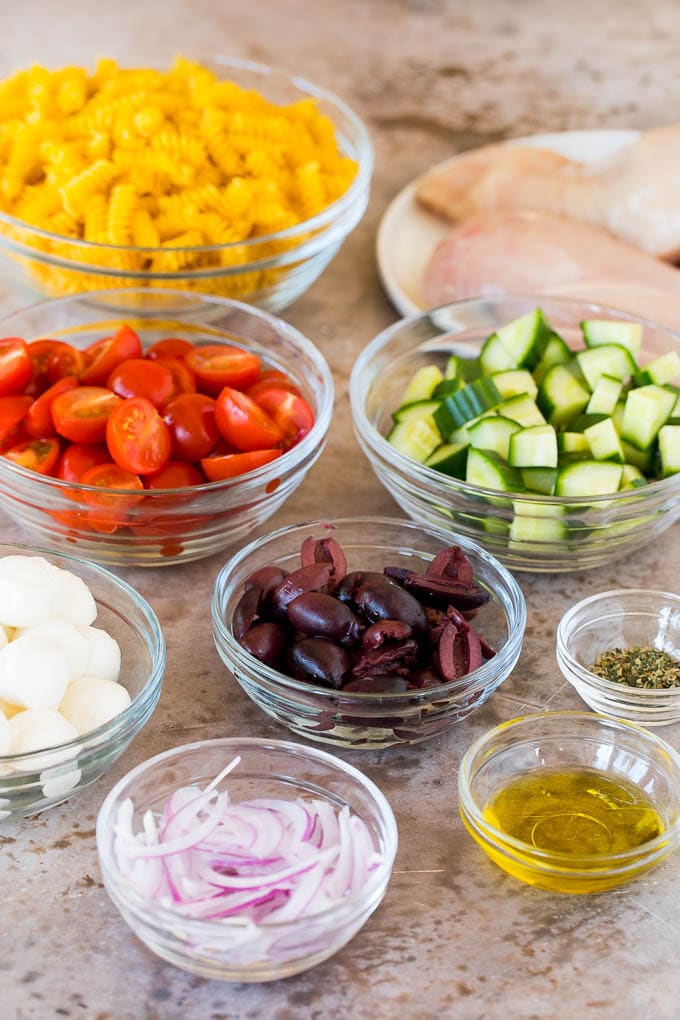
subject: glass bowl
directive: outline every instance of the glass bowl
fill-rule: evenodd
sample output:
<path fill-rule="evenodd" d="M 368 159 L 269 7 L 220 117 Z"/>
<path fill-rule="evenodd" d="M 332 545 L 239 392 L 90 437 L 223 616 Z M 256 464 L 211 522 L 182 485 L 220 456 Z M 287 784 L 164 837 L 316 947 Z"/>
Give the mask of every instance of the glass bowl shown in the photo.
<path fill-rule="evenodd" d="M 233 635 L 231 622 L 246 579 L 261 566 L 275 564 L 290 570 L 299 566 L 300 545 L 305 538 L 330 535 L 341 545 L 347 558 L 348 569 L 381 570 L 388 565 L 420 570 L 442 549 L 452 544 L 452 536 L 438 529 L 387 518 L 357 517 L 321 520 L 283 528 L 249 544 L 226 562 L 216 577 L 211 602 L 215 643 L 220 657 L 245 692 L 263 711 L 297 734 L 311 740 L 346 747 L 367 749 L 419 742 L 441 734 L 482 705 L 511 673 L 520 655 L 526 620 L 526 608 L 523 595 L 515 579 L 490 555 L 466 538 L 455 539 L 472 563 L 477 584 L 492 596 L 475 620 L 475 628 L 496 651 L 496 655 L 461 680 L 404 693 L 368 694 L 336 690 L 299 681 L 262 663 L 243 648 Z"/>
<path fill-rule="evenodd" d="M 565 613 L 558 626 L 556 644 L 557 662 L 562 673 L 584 701 L 595 711 L 641 724 L 646 727 L 667 725 L 680 720 L 680 686 L 661 689 L 646 689 L 608 680 L 592 672 L 589 667 L 602 654 L 612 649 L 636 646 L 660 649 L 680 661 L 680 596 L 671 593 L 640 589 L 619 589 L 596 594 L 582 600 Z"/>
<path fill-rule="evenodd" d="M 260 356 L 267 365 L 287 372 L 315 412 L 315 425 L 300 443 L 268 465 L 232 479 L 184 488 L 147 491 L 140 502 L 138 490 L 131 493 L 133 505 L 125 506 L 112 526 L 110 512 L 105 509 L 103 518 L 92 505 L 93 494 L 120 501 L 127 494 L 122 490 L 98 489 L 38 474 L 0 456 L 0 507 L 22 527 L 34 533 L 43 544 L 66 551 L 76 544 L 79 554 L 101 563 L 141 566 L 155 566 L 198 559 L 241 540 L 277 510 L 300 483 L 323 450 L 333 410 L 333 382 L 326 360 L 312 343 L 286 322 L 251 306 L 219 298 L 176 291 L 166 292 L 141 289 L 125 291 L 104 291 L 42 302 L 1 320 L 0 336 L 17 335 L 29 341 L 46 335 L 81 348 L 110 333 L 125 321 L 138 332 L 145 348 L 164 337 L 179 336 L 198 344 L 225 343 L 246 348 Z"/>
<path fill-rule="evenodd" d="M 596 568 L 652 542 L 680 516 L 680 474 L 628 491 L 586 498 L 542 496 L 536 493 L 501 493 L 452 478 L 402 455 L 385 438 L 401 395 L 417 368 L 436 362 L 443 367 L 450 352 L 473 358 L 486 338 L 497 328 L 538 307 L 568 343 L 581 347 L 579 322 L 590 317 L 643 322 L 627 313 L 575 300 L 541 297 L 489 297 L 460 301 L 398 322 L 377 335 L 357 357 L 350 379 L 351 410 L 357 439 L 378 478 L 404 511 L 413 519 L 447 528 L 477 540 L 511 569 L 551 573 Z M 678 335 L 645 320 L 642 362 L 679 347 Z M 561 526 L 555 537 L 555 518 Z M 517 524 L 525 525 L 517 538 Z"/>
<path fill-rule="evenodd" d="M 680 839 L 680 756 L 664 741 L 637 725 L 585 712 L 545 712 L 511 720 L 490 730 L 469 747 L 461 762 L 458 782 L 460 815 L 469 833 L 496 865 L 521 881 L 548 890 L 567 893 L 599 892 L 632 880 L 661 861 L 676 848 Z M 485 818 L 484 807 L 508 782 L 522 777 L 585 769 L 600 772 L 603 782 L 622 782 L 637 789 L 651 803 L 661 819 L 661 834 L 628 850 L 612 852 L 570 854 L 545 847 L 511 837 Z M 602 837 L 602 821 L 577 811 L 553 793 L 557 810 L 554 816 L 570 815 L 580 841 Z M 619 798 L 618 804 L 622 811 L 632 803 Z"/>
<path fill-rule="evenodd" d="M 224 738 L 191 743 L 162 753 L 133 769 L 114 787 L 103 802 L 97 821 L 97 843 L 101 870 L 107 892 L 131 929 L 154 953 L 178 967 L 208 978 L 244 982 L 270 981 L 296 974 L 324 961 L 346 944 L 360 929 L 380 903 L 388 885 L 397 848 L 397 828 L 391 808 L 380 790 L 358 770 L 324 751 L 289 742 L 251 738 Z M 115 825 L 120 804 L 129 797 L 134 804 L 133 829 L 138 831 L 145 811 L 159 812 L 176 787 L 195 784 L 204 788 L 236 754 L 242 761 L 219 788 L 228 790 L 231 802 L 264 797 L 287 799 L 321 799 L 336 808 L 346 805 L 364 821 L 383 860 L 361 889 L 326 911 L 288 922 L 260 922 L 253 931 L 252 922 L 237 917 L 208 920 L 189 919 L 143 895 L 120 870 L 114 854 Z"/>
<path fill-rule="evenodd" d="M 105 569 L 75 557 L 20 544 L 0 544 L 0 557 L 12 555 L 43 556 L 51 563 L 80 576 L 89 588 L 96 602 L 97 616 L 93 626 L 104 629 L 117 640 L 121 650 L 121 668 L 119 681 L 131 695 L 131 704 L 107 723 L 66 743 L 31 753 L 0 756 L 0 819 L 26 816 L 53 806 L 69 798 L 102 775 L 120 756 L 151 716 L 160 696 L 166 658 L 165 642 L 157 616 L 146 600 L 129 585 Z"/>
<path fill-rule="evenodd" d="M 320 112 L 332 120 L 341 154 L 354 159 L 359 167 L 348 191 L 317 215 L 293 227 L 230 244 L 166 248 L 148 248 L 96 243 L 53 234 L 0 212 L 0 253 L 4 273 L 34 294 L 55 297 L 96 289 L 148 286 L 158 288 L 185 289 L 241 299 L 272 311 L 280 311 L 302 294 L 318 277 L 362 217 L 368 201 L 373 167 L 373 149 L 367 130 L 358 116 L 341 99 L 301 78 L 260 64 L 233 58 L 200 61 L 220 78 L 233 81 L 245 89 L 254 89 L 276 104 L 286 104 L 312 98 Z M 166 257 L 171 253 L 173 266 L 164 271 L 145 268 L 160 256 Z"/>

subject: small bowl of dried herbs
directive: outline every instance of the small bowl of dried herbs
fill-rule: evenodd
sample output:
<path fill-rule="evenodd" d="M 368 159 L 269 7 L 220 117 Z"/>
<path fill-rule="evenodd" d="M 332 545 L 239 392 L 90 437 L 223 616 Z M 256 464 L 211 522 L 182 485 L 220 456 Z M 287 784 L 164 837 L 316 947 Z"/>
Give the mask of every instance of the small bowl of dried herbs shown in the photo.
<path fill-rule="evenodd" d="M 672 593 L 641 589 L 619 589 L 592 595 L 573 606 L 561 619 L 557 633 L 556 656 L 561 672 L 588 705 L 597 712 L 635 722 L 648 727 L 666 725 L 680 721 L 680 596 Z"/>

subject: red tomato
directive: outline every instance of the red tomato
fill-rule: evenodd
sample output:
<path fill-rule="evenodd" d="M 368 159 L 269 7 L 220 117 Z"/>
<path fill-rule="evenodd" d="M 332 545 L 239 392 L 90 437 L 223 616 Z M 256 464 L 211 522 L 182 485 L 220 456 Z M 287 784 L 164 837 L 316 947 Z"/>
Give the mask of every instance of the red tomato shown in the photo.
<path fill-rule="evenodd" d="M 49 437 L 30 439 L 13 446 L 4 453 L 5 457 L 23 467 L 41 474 L 50 475 L 54 474 L 60 455 L 60 446 L 59 439 L 53 435 Z"/>
<path fill-rule="evenodd" d="M 11 396 L 0 397 L 0 442 L 6 440 L 22 421 L 27 413 L 33 402 L 32 398 L 28 395 L 13 395 Z"/>
<path fill-rule="evenodd" d="M 186 393 L 174 397 L 164 409 L 164 419 L 170 431 L 173 449 L 173 457 L 178 460 L 192 462 L 208 455 L 213 449 L 217 441 L 219 433 L 215 419 L 215 401 L 207 395 L 195 393 Z"/>
<path fill-rule="evenodd" d="M 301 390 L 282 372 L 275 369 L 269 369 L 261 372 L 255 384 L 247 389 L 246 394 L 253 399 L 257 400 L 257 395 L 265 390 L 274 388 L 286 390 L 301 397 Z"/>
<path fill-rule="evenodd" d="M 12 395 L 21 393 L 32 379 L 33 371 L 33 365 L 27 345 L 24 340 L 19 338 L 9 337 L 0 340 L 0 396 Z"/>
<path fill-rule="evenodd" d="M 66 481 L 76 483 L 80 482 L 84 473 L 94 466 L 113 463 L 106 446 L 102 444 L 98 445 L 79 444 L 75 443 L 69 445 L 60 457 L 56 472 L 57 477 Z"/>
<path fill-rule="evenodd" d="M 74 376 L 80 377 L 85 365 L 85 356 L 84 352 L 68 344 L 54 341 L 55 346 L 49 358 L 47 372 L 49 384 L 53 384 L 63 378 Z"/>
<path fill-rule="evenodd" d="M 262 466 L 278 458 L 282 454 L 282 450 L 262 449 L 244 453 L 228 454 L 203 458 L 201 462 L 201 467 L 210 482 L 219 481 L 240 475 Z"/>
<path fill-rule="evenodd" d="M 169 369 L 160 363 L 151 361 L 141 358 L 133 358 L 122 362 L 114 369 L 107 381 L 107 387 L 123 398 L 144 397 L 157 407 L 161 406 L 169 400 L 174 390 L 173 377 Z"/>
<path fill-rule="evenodd" d="M 295 445 L 310 431 L 314 424 L 315 419 L 313 411 L 309 405 L 303 398 L 285 390 L 276 388 L 262 390 L 255 399 L 257 404 L 270 415 L 286 437 L 288 446 Z"/>
<path fill-rule="evenodd" d="M 107 337 L 90 345 L 85 351 L 86 361 L 86 366 L 81 375 L 81 382 L 85 385 L 105 385 L 108 378 L 113 370 L 122 362 L 131 358 L 142 358 L 143 354 L 141 342 L 138 335 L 128 325 L 122 325 L 113 337 Z"/>
<path fill-rule="evenodd" d="M 224 387 L 216 402 L 215 415 L 217 425 L 223 437 L 239 451 L 251 451 L 271 448 L 280 445 L 284 439 L 283 433 L 279 427 L 257 404 L 244 394 L 229 387 Z"/>
<path fill-rule="evenodd" d="M 49 386 L 48 367 L 51 356 L 60 346 L 69 347 L 60 341 L 49 339 L 42 339 L 28 343 L 28 350 L 32 363 L 32 378 L 31 389 L 38 394 Z"/>
<path fill-rule="evenodd" d="M 136 475 L 154 474 L 162 470 L 170 461 L 172 450 L 172 440 L 170 430 L 152 403 L 144 397 L 135 397 L 122 402 L 111 412 L 106 427 L 106 442 L 113 459 L 122 468 Z"/>
<path fill-rule="evenodd" d="M 83 492 L 83 501 L 91 507 L 87 519 L 89 526 L 102 533 L 110 534 L 126 521 L 127 512 L 144 498 L 144 488 L 141 479 L 135 474 L 125 470 L 113 463 L 94 466 L 87 470 L 80 479 L 81 484 L 92 486 L 106 490 L 123 490 L 121 491 Z"/>
<path fill-rule="evenodd" d="M 233 346 L 212 344 L 195 346 L 185 357 L 185 361 L 194 373 L 201 387 L 211 394 L 218 394 L 224 386 L 246 389 L 256 381 L 260 370 L 260 361 L 256 355 Z"/>
<path fill-rule="evenodd" d="M 98 443 L 104 441 L 106 434 L 106 422 L 112 410 L 122 403 L 122 399 L 108 389 L 94 386 L 81 386 L 58 395 L 52 402 L 51 409 L 57 433 L 72 441 L 79 443 Z"/>
<path fill-rule="evenodd" d="M 167 338 L 154 343 L 147 351 L 145 356 L 153 360 L 159 358 L 182 358 L 191 350 L 193 345 L 187 340 L 175 338 Z"/>
<path fill-rule="evenodd" d="M 153 364 L 162 365 L 170 371 L 173 379 L 173 391 L 170 399 L 182 393 L 195 393 L 197 388 L 195 375 L 182 359 L 178 358 L 157 358 Z"/>
<path fill-rule="evenodd" d="M 179 461 L 171 461 L 163 470 L 148 479 L 148 488 L 153 490 L 181 488 L 204 484 L 207 480 L 200 470 L 192 465 Z"/>
<path fill-rule="evenodd" d="M 77 387 L 79 382 L 75 376 L 69 376 L 60 380 L 43 392 L 32 404 L 28 410 L 24 422 L 26 431 L 31 438 L 39 438 L 53 434 L 55 430 L 55 426 L 51 410 L 52 401 L 59 395 Z"/>

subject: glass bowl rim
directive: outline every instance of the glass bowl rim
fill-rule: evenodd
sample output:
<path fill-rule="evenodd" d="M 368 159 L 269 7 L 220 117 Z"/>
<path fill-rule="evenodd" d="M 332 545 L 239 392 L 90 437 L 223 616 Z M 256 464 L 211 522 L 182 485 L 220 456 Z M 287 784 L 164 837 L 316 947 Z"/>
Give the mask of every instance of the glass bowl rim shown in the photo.
<path fill-rule="evenodd" d="M 497 579 L 504 585 L 509 605 L 504 605 L 493 592 L 507 619 L 508 635 L 501 649 L 474 671 L 456 680 L 427 688 L 377 694 L 352 692 L 345 696 L 347 700 L 362 705 L 393 705 L 407 700 L 415 703 L 435 700 L 448 694 L 471 693 L 488 688 L 514 658 L 523 641 L 527 616 L 526 603 L 521 587 L 508 568 L 473 540 L 465 536 L 453 535 L 438 527 L 418 524 L 412 520 L 377 515 L 360 515 L 316 519 L 286 525 L 255 539 L 240 549 L 222 565 L 214 580 L 211 596 L 211 612 L 215 639 L 230 650 L 230 660 L 244 656 L 252 661 L 252 668 L 271 684 L 300 693 L 318 696 L 334 701 L 343 698 L 343 691 L 307 683 L 281 673 L 250 655 L 236 640 L 221 615 L 220 607 L 225 585 L 224 578 L 264 544 L 287 536 L 293 532 L 330 525 L 370 525 L 397 526 L 444 541 L 447 545 L 458 544 L 465 551 L 471 551 L 495 571 Z M 500 662 L 503 669 L 494 668 Z"/>
<path fill-rule="evenodd" d="M 143 761 L 123 776 L 106 795 L 98 810 L 96 824 L 96 843 L 102 869 L 126 904 L 147 911 L 152 910 L 155 916 L 170 929 L 180 923 L 187 928 L 199 932 L 214 932 L 228 920 L 228 928 L 235 929 L 248 926 L 249 921 L 239 917 L 216 920 L 186 917 L 142 894 L 121 873 L 109 844 L 111 831 L 115 822 L 113 811 L 123 789 L 157 765 L 187 753 L 213 747 L 238 748 L 239 744 L 264 751 L 271 748 L 313 759 L 339 772 L 342 778 L 354 779 L 371 798 L 385 833 L 385 860 L 373 873 L 362 888 L 342 901 L 317 913 L 285 921 L 259 922 L 258 926 L 267 931 L 283 930 L 300 924 L 325 919 L 332 920 L 353 914 L 383 886 L 389 883 L 398 846 L 398 828 L 392 807 L 380 788 L 360 770 L 336 755 L 318 748 L 287 740 L 252 737 L 221 737 L 196 741 L 170 748 Z"/>
<path fill-rule="evenodd" d="M 331 91 L 316 85 L 299 75 L 290 73 L 278 67 L 242 58 L 218 54 L 210 57 L 204 56 L 188 57 L 208 67 L 237 69 L 269 77 L 281 77 L 296 88 L 327 103 L 346 118 L 356 133 L 358 141 L 357 172 L 347 190 L 321 212 L 293 226 L 267 235 L 224 244 L 181 246 L 165 249 L 154 246 L 117 245 L 74 238 L 48 231 L 0 211 L 0 222 L 53 242 L 65 243 L 82 251 L 87 258 L 87 253 L 103 250 L 115 254 L 122 252 L 137 252 L 142 255 L 163 250 L 199 255 L 203 253 L 247 247 L 254 248 L 265 243 L 296 238 L 300 234 L 331 225 L 337 215 L 345 212 L 368 185 L 372 176 L 374 164 L 374 150 L 370 135 L 363 121 L 347 103 Z M 92 262 L 78 263 L 64 258 L 63 263 L 69 266 L 79 265 L 92 269 Z M 14 242 L 32 256 L 37 251 L 25 242 Z M 231 272 L 244 272 L 255 263 L 247 262 L 233 268 Z M 173 277 L 177 273 L 158 273 L 143 271 L 145 276 Z M 131 276 L 128 271 L 118 270 L 117 275 Z"/>
<path fill-rule="evenodd" d="M 596 864 L 605 876 L 604 865 L 623 868 L 629 863 L 638 859 L 642 850 L 649 856 L 669 845 L 673 847 L 680 839 L 680 800 L 677 804 L 677 816 L 672 826 L 653 839 L 628 850 L 616 853 L 572 855 L 562 852 L 541 850 L 504 832 L 486 820 L 471 792 L 471 763 L 488 741 L 507 729 L 536 722 L 556 720 L 579 720 L 591 725 L 604 725 L 638 733 L 638 737 L 650 744 L 673 764 L 680 781 L 680 754 L 667 742 L 638 723 L 597 713 L 577 710 L 559 710 L 531 713 L 504 721 L 488 730 L 469 745 L 460 761 L 458 776 L 459 809 L 478 833 L 492 846 L 510 849 L 522 855 L 524 861 L 528 866 L 538 864 L 577 873 L 581 868 L 574 868 L 575 861 L 584 868 Z"/>
<path fill-rule="evenodd" d="M 362 378 L 370 368 L 372 359 L 398 334 L 419 322 L 424 322 L 440 312 L 460 308 L 489 305 L 506 300 L 527 301 L 539 309 L 542 301 L 562 305 L 566 308 L 576 305 L 589 308 L 596 313 L 611 313 L 622 316 L 626 321 L 636 322 L 667 334 L 680 346 L 680 332 L 648 318 L 606 304 L 575 298 L 548 295 L 507 294 L 465 298 L 406 316 L 390 324 L 373 337 L 360 352 L 352 368 L 349 381 L 349 393 L 351 412 L 355 427 L 360 439 L 395 471 L 418 480 L 422 479 L 443 494 L 453 491 L 464 496 L 504 498 L 524 504 L 536 504 L 549 507 L 578 507 L 586 503 L 593 509 L 605 508 L 616 503 L 620 506 L 643 503 L 647 494 L 652 496 L 677 489 L 680 497 L 680 473 L 651 481 L 639 488 L 592 496 L 559 496 L 528 492 L 506 492 L 472 484 L 442 473 L 413 460 L 394 448 L 369 420 L 365 410 L 365 400 L 368 390 Z M 443 329 L 437 336 L 446 338 L 447 332 Z"/>
<path fill-rule="evenodd" d="M 0 555 L 3 548 L 12 549 L 42 556 L 51 562 L 56 558 L 78 566 L 85 567 L 99 577 L 111 582 L 141 610 L 151 630 L 150 672 L 142 688 L 127 707 L 107 722 L 68 741 L 19 754 L 0 755 L 0 765 L 11 765 L 15 762 L 26 761 L 48 753 L 72 750 L 75 757 L 86 743 L 86 754 L 95 752 L 127 728 L 128 724 L 135 724 L 136 716 L 152 702 L 162 683 L 166 662 L 166 642 L 158 616 L 146 598 L 127 582 L 105 567 L 75 555 L 24 543 L 13 543 L 1 542 Z M 46 770 L 45 769 L 17 770 L 15 775 L 4 777 L 5 781 L 20 779 L 24 783 L 29 782 L 31 777 Z M 48 771 L 72 763 L 69 758 L 46 767 Z M 135 635 L 139 638 L 135 627 Z"/>
<path fill-rule="evenodd" d="M 334 403 L 334 384 L 330 366 L 319 348 L 299 329 L 275 314 L 258 307 L 227 297 L 163 288 L 162 293 L 151 287 L 105 288 L 53 298 L 44 298 L 0 317 L 0 331 L 14 319 L 36 311 L 57 309 L 61 306 L 114 295 L 149 295 L 195 301 L 198 306 L 221 306 L 264 321 L 290 341 L 311 360 L 321 379 L 321 396 L 312 428 L 302 440 L 271 462 L 232 478 L 178 488 L 144 490 L 143 496 L 155 499 L 173 496 L 188 498 L 196 494 L 238 490 L 239 494 L 249 488 L 256 488 L 265 480 L 276 477 L 281 473 L 281 462 L 290 470 L 321 445 L 330 425 Z M 78 494 L 84 493 L 140 496 L 141 489 L 115 489 L 72 482 L 41 474 L 0 456 L 0 481 L 6 471 L 11 481 L 13 475 L 29 483 L 63 493 Z M 159 312 L 131 309 L 131 317 L 146 318 L 151 324 Z M 115 317 L 124 322 L 123 312 L 116 312 Z M 284 464 L 290 453 L 295 455 L 289 463 Z M 171 309 L 165 315 L 171 319 L 173 314 Z M 215 338 L 215 344 L 227 343 Z"/>

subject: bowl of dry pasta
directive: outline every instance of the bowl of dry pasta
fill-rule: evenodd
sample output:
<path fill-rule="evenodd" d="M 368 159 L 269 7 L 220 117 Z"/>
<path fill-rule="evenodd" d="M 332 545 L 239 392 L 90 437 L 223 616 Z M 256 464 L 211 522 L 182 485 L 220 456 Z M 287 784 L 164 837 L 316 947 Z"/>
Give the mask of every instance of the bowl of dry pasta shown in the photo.
<path fill-rule="evenodd" d="M 148 68 L 124 69 L 111 59 L 100 59 L 92 70 L 75 66 L 53 71 L 34 66 L 0 82 L 0 270 L 34 294 L 57 297 L 95 289 L 132 287 L 183 288 L 237 299 L 277 312 L 305 291 L 329 263 L 367 208 L 374 154 L 368 132 L 359 117 L 339 98 L 301 79 L 258 64 L 227 58 L 198 62 L 179 57 L 167 71 Z"/>

